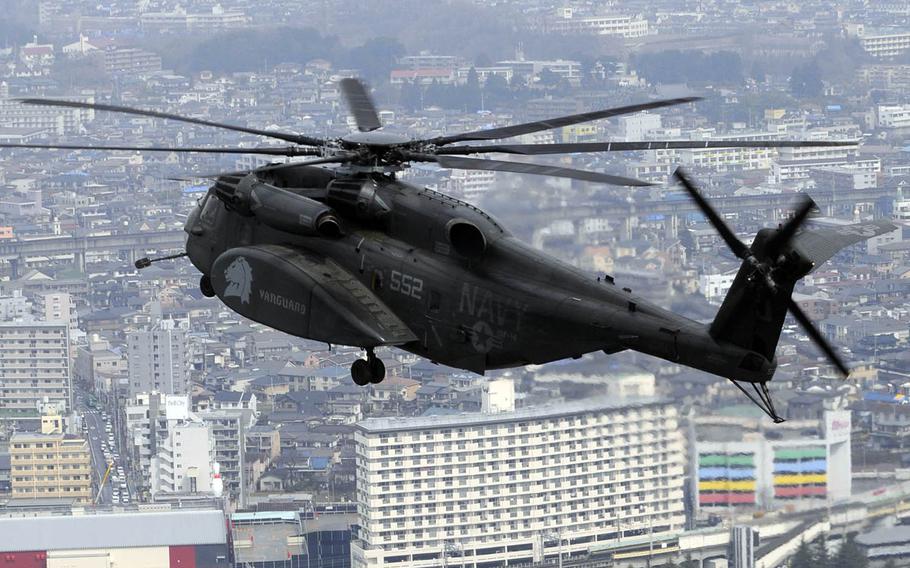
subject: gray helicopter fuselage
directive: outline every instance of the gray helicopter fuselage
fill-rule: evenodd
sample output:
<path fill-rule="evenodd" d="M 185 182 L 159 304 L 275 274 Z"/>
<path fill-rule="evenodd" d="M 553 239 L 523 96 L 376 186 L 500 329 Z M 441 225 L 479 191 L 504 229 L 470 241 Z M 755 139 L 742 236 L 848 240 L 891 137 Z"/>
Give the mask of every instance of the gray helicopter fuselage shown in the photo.
<path fill-rule="evenodd" d="M 398 347 L 436 362 L 481 373 L 489 369 L 544 363 L 600 350 L 610 353 L 631 349 L 726 376 L 736 369 L 738 377 L 771 378 L 774 362 L 750 369 L 740 367 L 747 350 L 713 340 L 705 325 L 669 312 L 613 284 L 610 278 L 601 280 L 521 242 L 483 210 L 435 191 L 385 178 L 374 184 L 373 196 L 384 208 L 379 218 L 356 220 L 354 214 L 344 217 L 344 234 L 336 238 L 298 235 L 282 231 L 226 208 L 211 192 L 187 220 L 188 255 L 198 269 L 208 275 L 216 258 L 231 248 L 273 244 L 299 248 L 331 259 L 370 289 L 418 338 Z M 470 258 L 455 251 L 448 235 L 453 223 L 468 223 L 481 231 L 486 242 L 482 253 Z"/>

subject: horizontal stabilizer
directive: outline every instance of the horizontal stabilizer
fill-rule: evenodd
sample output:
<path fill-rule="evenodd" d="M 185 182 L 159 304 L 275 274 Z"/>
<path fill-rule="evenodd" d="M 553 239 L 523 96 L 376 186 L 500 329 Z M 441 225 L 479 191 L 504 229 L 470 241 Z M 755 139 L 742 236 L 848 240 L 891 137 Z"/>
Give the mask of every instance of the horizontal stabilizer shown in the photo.
<path fill-rule="evenodd" d="M 844 248 L 870 238 L 890 232 L 899 227 L 886 220 L 878 220 L 869 222 L 845 225 L 811 224 L 803 225 L 792 241 L 792 247 L 814 264 L 813 270 Z"/>

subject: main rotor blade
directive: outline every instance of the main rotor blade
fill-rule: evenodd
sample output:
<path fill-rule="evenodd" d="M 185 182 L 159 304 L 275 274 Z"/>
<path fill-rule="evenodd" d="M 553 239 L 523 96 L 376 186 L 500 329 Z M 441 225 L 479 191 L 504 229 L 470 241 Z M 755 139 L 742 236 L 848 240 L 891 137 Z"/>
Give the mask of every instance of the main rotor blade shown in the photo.
<path fill-rule="evenodd" d="M 764 248 L 766 255 L 773 259 L 776 258 L 783 248 L 789 243 L 803 223 L 809 215 L 816 207 L 815 202 L 807 195 L 803 194 L 803 201 L 797 209 L 793 217 L 765 243 Z"/>
<path fill-rule="evenodd" d="M 344 154 L 309 160 L 268 165 L 250 170 L 208 173 L 202 174 L 190 174 L 190 178 L 217 178 L 221 176 L 242 176 L 251 173 L 269 173 L 286 169 L 332 163 L 343 163 L 351 161 L 356 158 L 357 154 L 353 153 L 349 154 Z"/>
<path fill-rule="evenodd" d="M 845 377 L 849 375 L 850 371 L 833 347 L 815 326 L 812 322 L 795 301 L 790 297 L 788 305 L 788 309 L 812 341 L 818 346 Z"/>
<path fill-rule="evenodd" d="M 730 148 L 761 148 L 855 146 L 859 141 L 809 141 L 753 140 L 745 141 L 741 140 L 727 141 L 711 140 L 713 141 L 646 141 L 534 144 L 500 144 L 479 146 L 475 145 L 457 146 L 437 149 L 438 154 L 461 155 L 492 152 L 531 155 L 573 153 L 607 152 L 669 149 Z"/>
<path fill-rule="evenodd" d="M 25 98 L 17 100 L 24 104 L 42 106 L 78 108 L 160 118 L 258 135 L 278 139 L 297 144 L 312 146 L 321 146 L 325 144 L 324 140 L 297 134 L 251 128 L 188 117 L 162 112 L 115 105 L 53 99 Z"/>
<path fill-rule="evenodd" d="M 350 111 L 354 118 L 359 131 L 364 132 L 368 132 L 381 128 L 382 125 L 380 121 L 374 104 L 365 86 L 359 79 L 353 78 L 345 78 L 340 81 L 340 85 Z"/>
<path fill-rule="evenodd" d="M 703 197 L 681 168 L 677 168 L 674 174 L 708 219 L 715 228 L 732 251 L 738 258 L 743 259 L 750 255 L 750 249 L 740 240 L 713 208 Z"/>
<path fill-rule="evenodd" d="M 701 97 L 687 97 L 663 100 L 583 113 L 558 117 L 550 119 L 496 128 L 475 131 L 459 134 L 439 137 L 419 142 L 434 144 L 438 146 L 461 141 L 501 139 L 601 119 L 669 106 L 697 101 Z"/>
<path fill-rule="evenodd" d="M 435 162 L 444 168 L 501 171 L 559 177 L 606 184 L 624 186 L 650 186 L 654 184 L 637 179 L 600 173 L 546 165 L 462 157 L 442 155 L 416 154 L 405 154 L 411 160 Z"/>
<path fill-rule="evenodd" d="M 122 146 L 99 146 L 72 144 L 61 144 L 57 145 L 0 143 L 0 148 L 7 148 L 81 150 L 123 151 L 197 153 L 240 154 L 254 154 L 284 156 L 318 155 L 318 150 L 311 148 L 284 147 L 240 148 L 196 147 Z"/>

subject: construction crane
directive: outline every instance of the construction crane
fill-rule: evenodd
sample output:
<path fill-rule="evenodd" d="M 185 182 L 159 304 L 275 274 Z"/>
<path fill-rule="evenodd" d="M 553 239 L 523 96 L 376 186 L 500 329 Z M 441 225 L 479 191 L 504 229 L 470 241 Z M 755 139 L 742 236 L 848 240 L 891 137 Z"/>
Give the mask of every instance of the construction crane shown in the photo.
<path fill-rule="evenodd" d="M 95 499 L 93 504 L 97 505 L 103 493 L 103 488 L 105 484 L 109 478 L 111 472 L 115 464 L 112 460 L 108 465 L 99 485 L 98 492 Z"/>

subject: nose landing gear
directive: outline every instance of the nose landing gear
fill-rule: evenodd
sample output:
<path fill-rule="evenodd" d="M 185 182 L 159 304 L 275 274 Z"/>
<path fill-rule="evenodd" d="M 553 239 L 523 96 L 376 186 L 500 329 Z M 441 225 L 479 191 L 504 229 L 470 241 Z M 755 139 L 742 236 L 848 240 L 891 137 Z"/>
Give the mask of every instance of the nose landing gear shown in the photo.
<path fill-rule="evenodd" d="M 380 383 L 385 377 L 386 370 L 383 361 L 376 357 L 373 348 L 367 348 L 367 359 L 359 359 L 354 362 L 351 367 L 351 374 L 354 382 L 359 386 L 364 386 L 371 383 L 376 384 Z"/>

